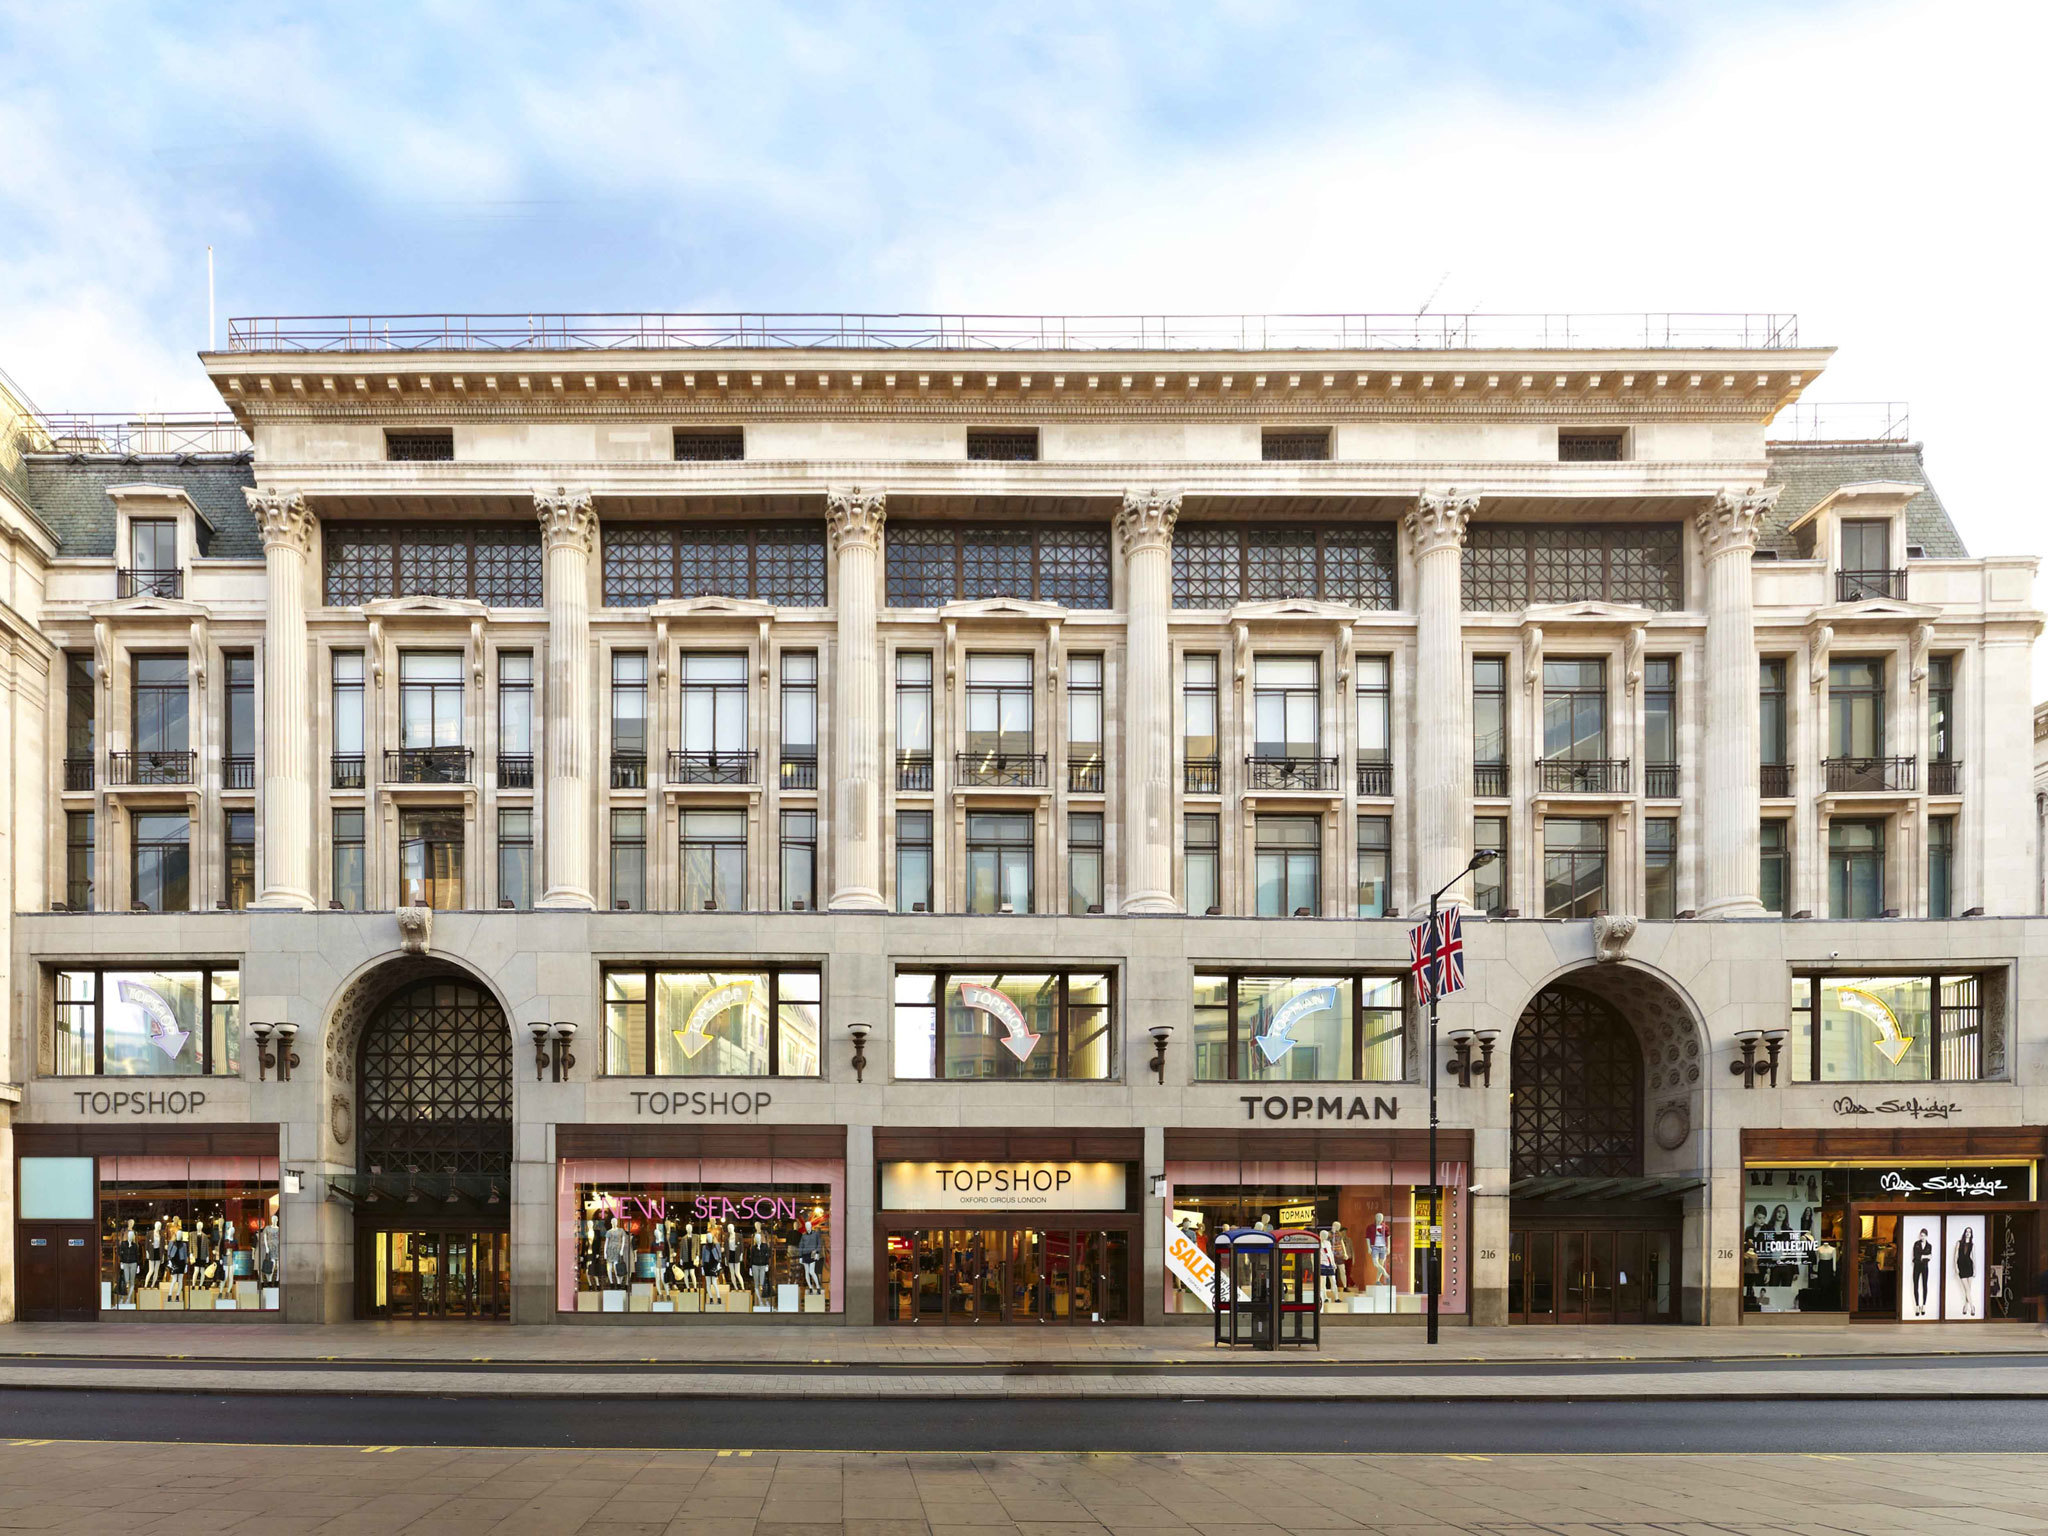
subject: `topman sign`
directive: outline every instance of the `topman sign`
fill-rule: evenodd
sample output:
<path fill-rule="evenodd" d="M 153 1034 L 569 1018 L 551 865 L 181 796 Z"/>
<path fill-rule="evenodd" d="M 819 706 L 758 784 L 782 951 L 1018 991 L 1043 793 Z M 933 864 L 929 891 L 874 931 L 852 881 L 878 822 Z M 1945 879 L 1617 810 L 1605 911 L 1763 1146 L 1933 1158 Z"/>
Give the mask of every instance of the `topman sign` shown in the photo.
<path fill-rule="evenodd" d="M 1370 1100 L 1360 1095 L 1297 1095 L 1240 1095 L 1245 1120 L 1294 1121 L 1331 1121 L 1394 1120 L 1398 1118 L 1399 1098 L 1374 1095 Z"/>

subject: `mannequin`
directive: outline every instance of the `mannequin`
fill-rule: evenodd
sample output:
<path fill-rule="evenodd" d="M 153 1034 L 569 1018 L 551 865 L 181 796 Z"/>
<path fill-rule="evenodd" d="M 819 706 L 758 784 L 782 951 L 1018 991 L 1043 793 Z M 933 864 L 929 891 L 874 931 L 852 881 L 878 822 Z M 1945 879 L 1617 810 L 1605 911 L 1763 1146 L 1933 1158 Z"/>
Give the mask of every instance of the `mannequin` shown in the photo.
<path fill-rule="evenodd" d="M 1390 1244 L 1390 1227 L 1386 1213 L 1375 1213 L 1374 1223 L 1368 1241 L 1369 1254 L 1377 1272 L 1370 1284 L 1390 1284 L 1392 1279 L 1389 1261 Z"/>
<path fill-rule="evenodd" d="M 772 1266 L 773 1248 L 763 1225 L 757 1221 L 753 1226 L 747 1253 L 748 1263 L 752 1279 L 752 1290 L 757 1305 L 768 1300 L 769 1277 Z"/>
<path fill-rule="evenodd" d="M 165 1261 L 165 1220 L 160 1216 L 153 1221 L 147 1247 L 147 1268 L 143 1283 L 146 1288 L 161 1285 Z"/>
<path fill-rule="evenodd" d="M 720 1224 L 715 1221 L 708 1226 L 699 1251 L 699 1264 L 707 1301 L 724 1301 L 723 1258 L 719 1240 L 721 1231 Z"/>
<path fill-rule="evenodd" d="M 1349 1277 L 1352 1263 L 1355 1255 L 1349 1234 L 1344 1228 L 1341 1221 L 1333 1221 L 1330 1231 L 1330 1241 L 1334 1255 L 1338 1291 L 1346 1291 L 1350 1289 Z"/>
<path fill-rule="evenodd" d="M 1332 1229 L 1325 1229 L 1320 1233 L 1319 1252 L 1320 1290 L 1333 1290 L 1336 1286 L 1336 1254 Z"/>
<path fill-rule="evenodd" d="M 166 1248 L 166 1266 L 169 1278 L 166 1287 L 165 1299 L 167 1303 L 174 1299 L 182 1301 L 184 1278 L 191 1261 L 191 1245 L 184 1233 L 178 1218 L 172 1218 L 167 1235 Z"/>
<path fill-rule="evenodd" d="M 668 1260 L 671 1223 L 664 1221 L 655 1221 L 652 1226 L 650 1237 L 650 1246 L 654 1259 L 654 1290 L 657 1297 L 665 1299 L 669 1293 L 669 1264 Z"/>
<path fill-rule="evenodd" d="M 721 1242 L 727 1282 L 731 1290 L 738 1291 L 746 1288 L 746 1279 L 743 1271 L 745 1256 L 743 1252 L 743 1235 L 736 1223 L 729 1222 L 724 1225 Z"/>
<path fill-rule="evenodd" d="M 617 1217 L 613 1217 L 603 1239 L 603 1260 L 607 1287 L 614 1289 L 624 1289 L 629 1281 L 632 1252 L 631 1238 Z"/>
<path fill-rule="evenodd" d="M 116 1259 L 120 1278 L 119 1299 L 131 1308 L 135 1302 L 135 1291 L 143 1260 L 143 1250 L 134 1219 L 129 1219 L 116 1241 Z"/>
<path fill-rule="evenodd" d="M 277 1223 L 273 1220 L 259 1227 L 256 1236 L 257 1267 L 260 1283 L 265 1288 L 275 1287 L 278 1283 L 278 1240 Z"/>
<path fill-rule="evenodd" d="M 823 1235 L 815 1224 L 807 1220 L 804 1224 L 798 1247 L 798 1255 L 806 1288 L 812 1294 L 823 1294 L 821 1267 L 824 1254 Z"/>
<path fill-rule="evenodd" d="M 232 1286 L 234 1276 L 234 1257 L 237 1233 L 233 1219 L 224 1210 L 216 1225 L 216 1249 L 221 1269 L 221 1282 L 224 1287 Z"/>
<path fill-rule="evenodd" d="M 195 1288 L 204 1287 L 213 1283 L 209 1278 L 212 1268 L 212 1244 L 207 1224 L 203 1218 L 195 1219 L 193 1229 L 188 1240 L 191 1254 L 189 1262 Z"/>
<path fill-rule="evenodd" d="M 700 1275 L 698 1263 L 701 1240 L 695 1230 L 694 1222 L 685 1223 L 682 1234 L 673 1250 L 672 1261 L 678 1272 L 681 1289 L 694 1293 L 700 1289 Z"/>

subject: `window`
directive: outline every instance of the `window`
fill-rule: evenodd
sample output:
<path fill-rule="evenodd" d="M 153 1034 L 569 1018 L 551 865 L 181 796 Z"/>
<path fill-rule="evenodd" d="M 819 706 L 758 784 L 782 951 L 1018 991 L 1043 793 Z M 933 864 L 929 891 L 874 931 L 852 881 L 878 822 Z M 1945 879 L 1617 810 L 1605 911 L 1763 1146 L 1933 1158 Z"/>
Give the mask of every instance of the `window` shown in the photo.
<path fill-rule="evenodd" d="M 97 682 L 95 660 L 90 653 L 65 653 L 66 719 L 66 760 L 64 788 L 68 791 L 93 789 L 97 753 Z"/>
<path fill-rule="evenodd" d="M 1185 908 L 1191 914 L 1212 914 L 1220 912 L 1220 817 L 1214 813 L 1190 814 L 1184 817 L 1185 858 Z"/>
<path fill-rule="evenodd" d="M 225 872 L 225 899 L 230 910 L 246 910 L 254 900 L 256 875 L 255 816 L 253 811 L 230 810 L 224 814 Z"/>
<path fill-rule="evenodd" d="M 691 782 L 753 782 L 748 755 L 748 664 L 746 655 L 693 653 L 682 658 L 681 760 L 676 777 Z"/>
<path fill-rule="evenodd" d="M 130 523 L 131 567 L 138 578 L 176 572 L 178 568 L 176 522 L 170 519 L 134 519 Z M 154 595 L 177 596 L 175 590 L 159 592 Z"/>
<path fill-rule="evenodd" d="M 613 652 L 611 662 L 611 783 L 613 788 L 638 789 L 646 786 L 646 764 L 648 749 L 648 658 L 645 652 Z"/>
<path fill-rule="evenodd" d="M 1678 703 L 1676 658 L 1646 658 L 1643 679 L 1645 722 L 1645 793 L 1653 798 L 1676 798 L 1678 794 Z"/>
<path fill-rule="evenodd" d="M 239 974 L 236 970 L 64 969 L 56 973 L 53 1069 L 59 1076 L 239 1076 Z"/>
<path fill-rule="evenodd" d="M 684 911 L 741 911 L 746 909 L 747 812 L 731 810 L 684 811 L 680 817 Z"/>
<path fill-rule="evenodd" d="M 678 462 L 724 462 L 745 460 L 744 428 L 677 428 L 673 432 L 673 459 Z"/>
<path fill-rule="evenodd" d="M 498 811 L 498 906 L 509 905 L 523 911 L 532 904 L 532 810 L 522 807 Z"/>
<path fill-rule="evenodd" d="M 1502 796 L 1508 793 L 1506 659 L 1501 657 L 1476 657 L 1473 664 L 1473 742 L 1476 795 Z"/>
<path fill-rule="evenodd" d="M 1319 817 L 1262 815 L 1255 818 L 1254 881 L 1256 915 L 1263 917 L 1315 916 L 1320 914 L 1320 872 L 1321 830 Z"/>
<path fill-rule="evenodd" d="M 72 811 L 66 813 L 66 905 L 69 911 L 79 912 L 95 910 L 95 813 L 91 811 Z"/>
<path fill-rule="evenodd" d="M 1928 753 L 1930 764 L 1952 765 L 1954 757 L 1955 708 L 1954 701 L 1955 657 L 1947 655 L 1929 657 L 1928 663 L 1929 736 Z M 1936 783 L 1943 776 L 1931 769 L 1929 788 L 1932 793 L 1953 792 L 1954 774 L 1950 772 L 1946 791 Z"/>
<path fill-rule="evenodd" d="M 1254 756 L 1260 758 L 1314 758 L 1321 752 L 1319 662 L 1315 657 L 1256 656 L 1254 663 Z"/>
<path fill-rule="evenodd" d="M 1107 527 L 1055 525 L 1025 529 L 891 524 L 887 531 L 884 552 L 886 606 L 928 608 L 956 602 L 1000 598 L 1028 598 L 1078 609 L 1106 609 L 1111 606 L 1110 539 Z"/>
<path fill-rule="evenodd" d="M 785 810 L 781 812 L 781 897 L 783 910 L 815 910 L 817 905 L 816 882 L 817 845 L 816 812 Z"/>
<path fill-rule="evenodd" d="M 230 790 L 254 789 L 256 740 L 255 695 L 255 668 L 253 654 L 245 652 L 224 653 L 225 752 L 223 788 Z"/>
<path fill-rule="evenodd" d="M 1073 813 L 1069 819 L 1069 883 L 1068 909 L 1070 916 L 1102 912 L 1104 900 L 1104 819 L 1101 813 Z"/>
<path fill-rule="evenodd" d="M 614 808 L 610 816 L 611 905 L 614 910 L 645 911 L 647 904 L 647 813 L 642 809 Z"/>
<path fill-rule="evenodd" d="M 322 525 L 325 550 L 325 600 L 328 606 L 357 606 L 395 596 L 429 596 L 476 600 L 494 607 L 539 608 L 542 604 L 542 553 L 538 526 L 529 518 L 524 524 L 500 526 L 417 524 L 399 528 L 330 523 Z"/>
<path fill-rule="evenodd" d="M 1677 819 L 1668 817 L 1652 817 L 1645 820 L 1644 858 L 1645 870 L 1644 916 L 1651 920 L 1673 920 L 1677 914 L 1676 893 Z"/>
<path fill-rule="evenodd" d="M 1885 867 L 1885 823 L 1880 820 L 1836 820 L 1830 822 L 1828 836 L 1829 915 L 1834 918 L 1876 918 L 1884 911 Z"/>
<path fill-rule="evenodd" d="M 181 755 L 189 750 L 188 717 L 189 698 L 187 658 L 182 654 L 170 655 L 139 655 L 133 658 L 133 692 L 135 749 L 138 754 L 168 753 Z"/>
<path fill-rule="evenodd" d="M 1545 659 L 1544 664 L 1544 755 L 1547 760 L 1598 761 L 1607 759 L 1605 661 L 1594 658 Z"/>
<path fill-rule="evenodd" d="M 1889 519 L 1844 519 L 1840 525 L 1841 569 L 1845 574 L 1879 577 L 1888 575 L 1890 567 L 1891 527 Z M 1881 590 L 1876 595 L 1887 595 Z"/>
<path fill-rule="evenodd" d="M 1474 908 L 1482 912 L 1494 914 L 1507 911 L 1508 873 L 1507 818 L 1499 816 L 1481 816 L 1474 819 L 1474 852 L 1491 850 L 1496 854 L 1495 859 L 1474 871 Z"/>
<path fill-rule="evenodd" d="M 1367 656 L 1356 659 L 1359 794 L 1378 796 L 1391 795 L 1390 661 L 1385 656 Z"/>
<path fill-rule="evenodd" d="M 896 820 L 896 911 L 901 912 L 928 912 L 933 910 L 933 819 L 931 811 L 898 812 Z"/>
<path fill-rule="evenodd" d="M 530 652 L 500 652 L 498 659 L 498 785 L 504 789 L 531 789 L 534 781 L 533 734 L 533 658 Z"/>
<path fill-rule="evenodd" d="M 1357 914 L 1360 918 L 1383 917 L 1389 914 L 1390 882 L 1391 818 L 1384 816 L 1360 816 L 1357 820 L 1358 843 Z"/>
<path fill-rule="evenodd" d="M 1558 439 L 1558 457 L 1560 462 L 1617 462 L 1624 459 L 1625 435 L 1619 431 L 1586 432 L 1561 430 Z"/>
<path fill-rule="evenodd" d="M 1607 908 L 1607 825 L 1604 820 L 1549 817 L 1543 821 L 1545 916 L 1552 919 L 1590 917 Z"/>
<path fill-rule="evenodd" d="M 1847 975 L 1797 975 L 1792 984 L 1793 1032 L 1786 1051 L 1794 1082 L 1909 1082 L 1978 1080 L 1982 1074 L 1981 978 L 1976 975 L 1939 974 Z"/>
<path fill-rule="evenodd" d="M 617 1076 L 725 1077 L 818 1076 L 821 1062 L 821 973 L 815 969 L 709 972 L 636 968 L 605 971 L 606 1025 L 605 1072 Z"/>
<path fill-rule="evenodd" d="M 1783 658 L 1767 658 L 1760 661 L 1759 686 L 1759 742 L 1760 790 L 1765 796 L 1781 798 L 1790 795 L 1788 744 L 1789 740 L 1786 684 L 1787 664 Z"/>
<path fill-rule="evenodd" d="M 1034 816 L 1027 813 L 977 813 L 968 815 L 966 834 L 967 911 L 978 914 L 1008 913 L 1027 914 L 1033 911 Z"/>
<path fill-rule="evenodd" d="M 463 741 L 464 686 L 462 653 L 458 652 L 404 652 L 400 658 L 400 745 L 407 750 L 460 747 Z"/>
<path fill-rule="evenodd" d="M 969 429 L 966 436 L 966 458 L 972 461 L 1036 461 L 1039 457 L 1039 435 L 1036 429 L 1008 430 L 984 429 Z"/>
<path fill-rule="evenodd" d="M 1764 820 L 1760 826 L 1760 901 L 1767 911 L 1782 916 L 1786 912 L 1789 887 L 1789 848 L 1787 834 L 1788 823 L 1781 819 Z"/>
<path fill-rule="evenodd" d="M 1184 610 L 1227 609 L 1241 602 L 1311 598 L 1373 610 L 1393 609 L 1396 596 L 1394 525 L 1390 524 L 1285 528 L 1180 523 L 1172 548 L 1173 606 Z"/>
<path fill-rule="evenodd" d="M 1193 979 L 1194 1078 L 1198 1081 L 1405 1081 L 1403 981 L 1395 976 L 1230 974 L 1197 974 Z"/>
<path fill-rule="evenodd" d="M 1331 435 L 1329 429 L 1264 429 L 1261 435 L 1262 459 L 1266 461 L 1323 461 L 1331 458 Z"/>
<path fill-rule="evenodd" d="M 1103 750 L 1104 696 L 1104 658 L 1100 655 L 1075 655 L 1067 657 L 1066 670 L 1068 713 L 1069 791 L 1079 793 L 1103 793 L 1105 772 Z"/>
<path fill-rule="evenodd" d="M 462 910 L 463 902 L 464 817 L 459 808 L 404 811 L 400 818 L 400 905 L 445 910 Z"/>
<path fill-rule="evenodd" d="M 425 430 L 387 431 L 385 435 L 386 459 L 392 461 L 453 461 L 455 456 L 452 430 Z"/>
<path fill-rule="evenodd" d="M 331 690 L 333 729 L 332 783 L 335 788 L 363 788 L 365 781 L 364 691 L 365 685 L 364 654 L 357 651 L 337 651 L 331 654 Z"/>
<path fill-rule="evenodd" d="M 930 652 L 897 652 L 895 663 L 896 699 L 896 745 L 898 757 L 898 789 L 928 792 L 933 787 L 932 764 L 933 719 L 932 656 Z"/>
<path fill-rule="evenodd" d="M 1517 610 L 1532 604 L 1590 600 L 1636 605 L 1663 612 L 1683 607 L 1683 537 L 1680 525 L 1538 525 L 1486 523 L 1470 528 L 1461 567 L 1462 606 L 1481 611 Z"/>
<path fill-rule="evenodd" d="M 971 653 L 967 659 L 967 749 L 976 758 L 1030 756 L 1035 745 L 1033 668 L 1030 656 Z"/>
<path fill-rule="evenodd" d="M 827 602 L 827 563 L 824 531 L 821 523 L 787 526 L 722 524 L 679 527 L 605 526 L 602 580 L 605 606 L 639 607 L 670 600 L 717 596 L 756 600 L 786 607 L 822 608 Z"/>
<path fill-rule="evenodd" d="M 816 652 L 783 652 L 781 659 L 781 723 L 780 766 L 782 787 L 789 789 L 816 789 L 818 762 L 818 657 Z"/>
<path fill-rule="evenodd" d="M 1952 815 L 1928 817 L 1928 917 L 1942 919 L 1954 917 L 1953 884 L 1956 818 Z"/>
<path fill-rule="evenodd" d="M 1216 794 L 1221 792 L 1218 677 L 1219 659 L 1216 655 L 1195 653 L 1183 657 L 1183 731 L 1185 786 L 1188 793 Z"/>
<path fill-rule="evenodd" d="M 132 883 L 134 907 L 153 912 L 185 911 L 190 909 L 190 823 L 186 813 L 136 811 L 133 815 Z"/>
<path fill-rule="evenodd" d="M 1880 658 L 1831 660 L 1829 668 L 1830 757 L 1837 759 L 1868 760 L 1883 755 L 1885 736 L 1885 662 Z"/>
<path fill-rule="evenodd" d="M 332 818 L 332 879 L 331 900 L 344 910 L 361 912 L 366 906 L 367 882 L 365 829 L 365 811 L 356 809 L 335 809 Z"/>
<path fill-rule="evenodd" d="M 1108 1080 L 1116 1075 L 1111 976 L 1097 972 L 954 972 L 942 971 L 898 971 L 895 981 L 895 1072 L 898 1079 L 997 1080 Z"/>

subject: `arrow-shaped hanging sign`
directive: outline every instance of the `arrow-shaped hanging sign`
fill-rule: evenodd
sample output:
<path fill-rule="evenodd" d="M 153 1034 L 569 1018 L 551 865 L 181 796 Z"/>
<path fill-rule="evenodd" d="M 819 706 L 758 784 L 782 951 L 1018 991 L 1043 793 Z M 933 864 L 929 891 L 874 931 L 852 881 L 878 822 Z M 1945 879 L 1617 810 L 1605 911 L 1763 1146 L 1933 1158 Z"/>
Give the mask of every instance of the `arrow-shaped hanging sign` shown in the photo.
<path fill-rule="evenodd" d="M 731 1008 L 743 1006 L 751 1000 L 754 989 L 750 983 L 734 983 L 713 989 L 702 998 L 692 1010 L 683 1028 L 672 1031 L 686 1058 L 693 1059 L 709 1042 L 708 1025 Z"/>
<path fill-rule="evenodd" d="M 1254 1038 L 1269 1064 L 1277 1064 L 1298 1042 L 1291 1037 L 1290 1031 L 1297 1021 L 1316 1013 L 1337 1007 L 1337 990 L 1334 986 L 1316 988 L 1297 994 L 1276 1010 L 1263 1033 Z"/>
<path fill-rule="evenodd" d="M 963 983 L 960 987 L 960 1001 L 963 1006 L 988 1013 L 1004 1027 L 1006 1033 L 1001 1043 L 1022 1063 L 1028 1059 L 1041 1037 L 1030 1031 L 1021 1011 L 1012 999 L 998 990 L 976 984 Z"/>
<path fill-rule="evenodd" d="M 140 1011 L 146 1019 L 148 1037 L 168 1058 L 174 1060 L 180 1056 L 189 1038 L 189 1033 L 180 1028 L 175 1012 L 164 996 L 148 986 L 127 979 L 118 983 L 121 1000 Z"/>
<path fill-rule="evenodd" d="M 1904 1033 L 1893 1010 L 1881 998 L 1863 989 L 1844 985 L 1837 988 L 1837 994 L 1843 1007 L 1864 1017 L 1874 1024 L 1878 1033 L 1876 1048 L 1896 1067 L 1915 1041 Z"/>

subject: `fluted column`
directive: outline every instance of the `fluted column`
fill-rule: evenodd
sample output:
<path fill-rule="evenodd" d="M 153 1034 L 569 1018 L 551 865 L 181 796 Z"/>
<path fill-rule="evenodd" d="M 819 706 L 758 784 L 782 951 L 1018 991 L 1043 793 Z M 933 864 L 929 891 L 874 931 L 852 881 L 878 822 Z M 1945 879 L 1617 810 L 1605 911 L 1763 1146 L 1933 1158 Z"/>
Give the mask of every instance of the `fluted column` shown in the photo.
<path fill-rule="evenodd" d="M 1471 746 L 1462 658 L 1461 559 L 1468 523 L 1479 502 L 1479 495 L 1454 491 L 1422 494 L 1406 519 L 1415 562 L 1417 627 L 1412 804 L 1415 830 L 1416 908 L 1425 911 L 1429 895 L 1461 871 L 1471 855 Z M 1444 894 L 1445 904 L 1470 902 L 1470 881 L 1464 878 Z"/>
<path fill-rule="evenodd" d="M 310 731 L 314 713 L 310 699 L 305 587 L 314 523 L 299 492 L 268 487 L 248 487 L 244 492 L 262 534 L 266 565 L 263 725 L 263 885 L 255 905 L 268 908 L 309 909 L 315 906 L 312 873 L 313 830 Z"/>
<path fill-rule="evenodd" d="M 886 506 L 884 491 L 842 486 L 827 491 L 827 525 L 835 564 L 834 581 L 837 616 L 837 659 L 834 677 L 835 718 L 831 749 L 836 767 L 832 819 L 834 847 L 832 910 L 881 910 L 880 791 L 881 664 L 877 636 L 877 576 Z"/>
<path fill-rule="evenodd" d="M 1700 776 L 1703 850 L 1699 908 L 1702 917 L 1762 916 L 1759 894 L 1758 659 L 1754 635 L 1751 560 L 1760 523 L 1778 496 L 1778 487 L 1722 492 L 1695 516 L 1706 576 L 1704 759 Z"/>
<path fill-rule="evenodd" d="M 546 766 L 544 845 L 545 889 L 539 907 L 587 909 L 595 906 L 591 846 L 592 790 L 596 768 L 591 747 L 597 733 L 592 701 L 589 620 L 589 578 L 597 525 L 589 491 L 560 488 L 553 492 L 536 491 L 533 496 L 545 548 L 545 598 L 549 626 L 543 735 Z"/>
<path fill-rule="evenodd" d="M 1127 912 L 1171 912 L 1179 909 L 1173 890 L 1173 758 L 1168 623 L 1171 601 L 1171 540 L 1183 497 L 1179 490 L 1127 490 L 1116 525 L 1125 564 L 1125 597 L 1128 619 L 1125 672 L 1123 829 L 1125 886 L 1122 909 Z"/>

